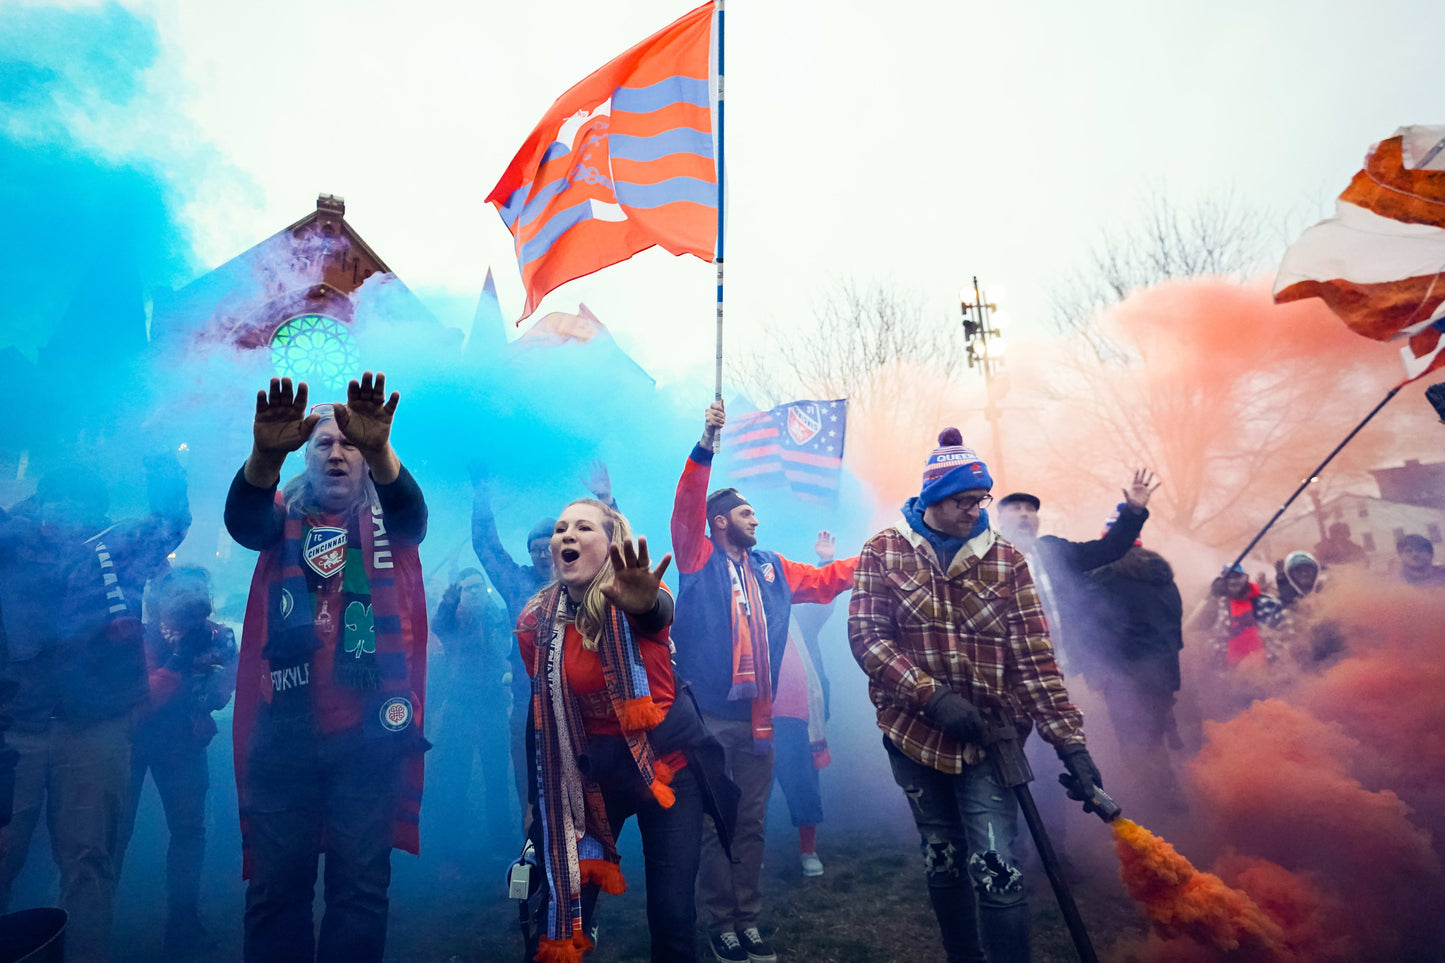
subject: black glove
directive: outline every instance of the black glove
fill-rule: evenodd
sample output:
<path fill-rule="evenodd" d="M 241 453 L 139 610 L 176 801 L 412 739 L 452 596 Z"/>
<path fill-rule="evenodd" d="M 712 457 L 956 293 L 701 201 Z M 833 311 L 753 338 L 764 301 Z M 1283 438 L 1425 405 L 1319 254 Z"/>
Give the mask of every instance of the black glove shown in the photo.
<path fill-rule="evenodd" d="M 1103 788 L 1102 778 L 1084 744 L 1070 744 L 1058 748 L 1057 753 L 1072 780 L 1080 787 L 1082 792 L 1087 793 L 1095 786 Z M 1080 799 L 1072 791 L 1068 794 L 1073 798 Z"/>
<path fill-rule="evenodd" d="M 948 735 L 964 743 L 981 743 L 987 730 L 987 723 L 974 705 L 958 693 L 948 689 L 942 689 L 930 699 L 925 711 L 930 720 Z"/>

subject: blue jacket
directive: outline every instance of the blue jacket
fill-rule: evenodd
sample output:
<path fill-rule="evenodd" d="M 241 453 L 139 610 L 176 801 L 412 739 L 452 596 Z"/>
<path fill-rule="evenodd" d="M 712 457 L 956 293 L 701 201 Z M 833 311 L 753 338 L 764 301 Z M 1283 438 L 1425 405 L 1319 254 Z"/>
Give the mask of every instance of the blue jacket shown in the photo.
<path fill-rule="evenodd" d="M 732 591 L 726 552 L 707 536 L 706 500 L 713 452 L 696 445 L 686 463 L 677 488 L 671 524 L 673 551 L 678 567 L 679 588 L 672 634 L 677 675 L 689 683 L 701 710 L 726 718 L 747 721 L 751 715 L 751 700 L 727 700 L 732 684 Z M 771 681 L 775 693 L 793 602 L 826 603 L 851 589 L 856 557 L 816 567 L 789 560 L 775 552 L 753 549 L 745 555 L 759 588 L 767 628 Z"/>

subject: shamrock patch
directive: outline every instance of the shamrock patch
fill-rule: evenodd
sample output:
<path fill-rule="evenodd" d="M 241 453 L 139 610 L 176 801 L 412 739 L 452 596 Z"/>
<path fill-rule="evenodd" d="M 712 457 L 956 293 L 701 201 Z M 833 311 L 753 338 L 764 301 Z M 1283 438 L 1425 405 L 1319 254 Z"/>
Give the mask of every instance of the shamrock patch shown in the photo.
<path fill-rule="evenodd" d="M 345 630 L 343 643 L 345 652 L 359 659 L 364 654 L 373 654 L 376 650 L 373 613 L 371 605 L 364 605 L 358 601 L 352 601 L 345 611 L 344 626 Z"/>

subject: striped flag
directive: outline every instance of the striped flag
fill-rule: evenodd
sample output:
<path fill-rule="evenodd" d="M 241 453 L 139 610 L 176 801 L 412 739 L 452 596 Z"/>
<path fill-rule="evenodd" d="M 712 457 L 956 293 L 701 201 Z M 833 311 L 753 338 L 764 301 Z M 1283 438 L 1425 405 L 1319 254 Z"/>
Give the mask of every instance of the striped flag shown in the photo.
<path fill-rule="evenodd" d="M 1364 166 L 1337 200 L 1335 216 L 1308 229 L 1286 252 L 1275 285 L 1275 300 L 1280 303 L 1319 296 L 1353 331 L 1379 341 L 1405 341 L 1401 351 L 1409 381 L 1445 365 L 1445 216 L 1445 126 L 1401 127 L 1392 137 L 1373 146 Z"/>
<path fill-rule="evenodd" d="M 711 0 L 608 63 L 560 96 L 522 146 L 486 200 L 496 206 L 511 235 L 526 292 L 525 319 L 548 292 L 566 282 L 627 259 L 658 244 L 675 255 L 689 254 L 712 261 L 718 233 L 718 184 L 714 118 L 717 96 L 714 4 Z"/>
<path fill-rule="evenodd" d="M 788 486 L 799 500 L 830 505 L 836 501 L 840 479 L 846 427 L 847 399 L 828 401 L 798 401 L 742 416 L 728 423 L 723 430 L 723 449 L 731 459 L 730 477 L 750 488 Z"/>

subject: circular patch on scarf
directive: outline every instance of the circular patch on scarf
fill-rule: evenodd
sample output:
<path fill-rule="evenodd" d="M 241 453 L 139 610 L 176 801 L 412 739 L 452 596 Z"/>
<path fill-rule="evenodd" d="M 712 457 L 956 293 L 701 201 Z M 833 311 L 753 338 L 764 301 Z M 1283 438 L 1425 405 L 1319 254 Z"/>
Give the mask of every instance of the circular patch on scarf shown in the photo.
<path fill-rule="evenodd" d="M 386 701 L 380 708 L 379 716 L 382 726 L 389 731 L 398 732 L 404 729 L 411 723 L 413 715 L 413 706 L 405 697 L 395 697 Z"/>
<path fill-rule="evenodd" d="M 283 620 L 288 619 L 294 607 L 294 599 L 289 590 L 282 587 L 279 604 L 280 614 Z"/>

